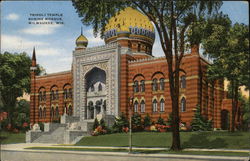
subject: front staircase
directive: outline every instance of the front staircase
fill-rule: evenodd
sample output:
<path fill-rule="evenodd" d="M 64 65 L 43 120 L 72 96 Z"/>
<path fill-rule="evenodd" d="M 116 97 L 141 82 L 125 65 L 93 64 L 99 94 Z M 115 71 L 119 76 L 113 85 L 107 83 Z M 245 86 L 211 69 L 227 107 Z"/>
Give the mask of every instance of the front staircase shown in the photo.
<path fill-rule="evenodd" d="M 58 128 L 57 128 L 52 131 L 46 132 L 42 132 L 44 133 L 32 142 L 34 143 L 52 143 L 63 144 L 64 142 L 64 140 L 66 128 L 65 124 L 59 124 Z"/>
<path fill-rule="evenodd" d="M 81 122 L 77 117 L 68 116 L 66 115 L 61 117 L 61 123 L 45 123 L 44 126 L 44 132 L 39 129 L 33 129 L 27 132 L 26 133 L 26 142 L 29 143 L 46 143 L 65 144 L 75 144 L 85 136 L 91 135 L 90 134 L 90 130 L 93 125 L 93 121 L 85 121 Z"/>
<path fill-rule="evenodd" d="M 80 120 L 80 118 L 76 116 L 69 116 L 65 114 L 65 115 L 61 116 L 60 123 L 44 123 L 44 131 L 41 131 L 39 125 L 37 124 L 33 125 L 33 129 L 27 132 L 26 133 L 26 142 L 29 143 L 45 143 L 66 144 L 74 144 L 81 140 L 84 136 L 88 136 L 91 134 L 94 122 L 94 120 Z M 110 115 L 98 114 L 97 117 L 98 120 L 104 119 L 105 122 L 108 127 L 110 127 L 114 124 L 115 118 L 113 115 Z"/>

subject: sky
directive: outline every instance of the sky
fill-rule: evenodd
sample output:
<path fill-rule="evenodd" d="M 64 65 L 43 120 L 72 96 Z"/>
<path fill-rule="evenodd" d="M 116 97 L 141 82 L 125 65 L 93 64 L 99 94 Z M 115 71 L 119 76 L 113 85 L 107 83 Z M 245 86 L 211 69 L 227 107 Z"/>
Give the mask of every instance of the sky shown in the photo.
<path fill-rule="evenodd" d="M 47 73 L 51 73 L 63 71 L 71 69 L 72 57 L 72 52 L 75 48 L 75 40 L 80 34 L 82 26 L 83 28 L 83 33 L 87 38 L 89 42 L 88 47 L 104 45 L 104 41 L 98 37 L 94 38 L 92 27 L 82 25 L 81 20 L 78 16 L 75 9 L 72 5 L 72 1 L 4 1 L 0 3 L 1 11 L 1 53 L 7 51 L 13 53 L 18 53 L 25 52 L 31 57 L 33 48 L 35 45 L 37 62 L 44 67 Z M 233 23 L 240 23 L 249 24 L 248 2 L 232 1 L 225 1 L 221 7 L 221 11 L 226 14 L 228 14 Z M 164 55 L 161 49 L 158 36 L 156 34 L 156 39 L 153 48 L 153 56 L 162 56 Z M 45 21 L 53 24 L 28 24 L 38 22 L 31 18 L 40 18 L 44 16 L 47 18 L 56 18 L 56 21 L 49 20 Z M 57 24 L 54 22 L 63 22 L 63 24 Z M 57 14 L 52 16 L 51 14 Z"/>

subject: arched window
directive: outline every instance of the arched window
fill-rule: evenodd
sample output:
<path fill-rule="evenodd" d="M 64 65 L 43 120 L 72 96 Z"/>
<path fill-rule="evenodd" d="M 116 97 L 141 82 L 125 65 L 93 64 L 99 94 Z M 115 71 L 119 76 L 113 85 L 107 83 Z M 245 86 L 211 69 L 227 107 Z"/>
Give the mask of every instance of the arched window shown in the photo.
<path fill-rule="evenodd" d="M 50 95 L 51 99 L 51 100 L 55 100 L 55 97 L 54 90 L 52 90 Z"/>
<path fill-rule="evenodd" d="M 67 93 L 67 89 L 64 89 L 64 94 L 63 92 L 64 96 L 64 99 L 67 99 L 68 95 Z"/>
<path fill-rule="evenodd" d="M 145 111 L 145 102 L 146 101 L 142 100 L 140 105 L 141 109 L 141 113 L 144 113 Z"/>
<path fill-rule="evenodd" d="M 135 93 L 139 92 L 139 88 L 138 81 L 135 81 L 134 84 L 134 91 Z"/>
<path fill-rule="evenodd" d="M 181 77 L 181 88 L 186 88 L 186 76 L 184 75 L 182 76 Z"/>
<path fill-rule="evenodd" d="M 160 102 L 160 112 L 164 112 L 165 110 L 165 103 L 164 99 L 161 99 Z"/>
<path fill-rule="evenodd" d="M 68 115 L 72 116 L 71 115 L 73 114 L 73 110 L 71 104 L 68 109 Z"/>
<path fill-rule="evenodd" d="M 186 110 L 186 99 L 183 97 L 181 100 L 181 112 L 185 112 Z"/>
<path fill-rule="evenodd" d="M 43 112 L 43 118 L 46 118 L 46 107 L 44 107 Z"/>
<path fill-rule="evenodd" d="M 58 90 L 56 90 L 55 99 L 58 100 L 59 99 L 59 95 Z"/>
<path fill-rule="evenodd" d="M 102 91 L 102 86 L 100 82 L 98 86 L 98 91 Z"/>
<path fill-rule="evenodd" d="M 56 108 L 55 115 L 58 119 L 59 116 L 59 110 L 58 105 Z"/>
<path fill-rule="evenodd" d="M 138 112 L 138 103 L 139 102 L 135 101 L 134 106 L 134 112 Z"/>
<path fill-rule="evenodd" d="M 158 85 L 156 77 L 155 79 L 153 79 L 152 85 L 152 89 L 153 91 L 157 91 L 158 89 Z"/>
<path fill-rule="evenodd" d="M 39 108 L 39 118 L 42 118 L 42 108 Z"/>
<path fill-rule="evenodd" d="M 54 107 L 52 107 L 51 110 L 51 116 L 53 119 L 54 115 Z"/>
<path fill-rule="evenodd" d="M 142 80 L 140 82 L 140 88 L 141 92 L 145 92 L 145 82 L 146 81 Z"/>
<path fill-rule="evenodd" d="M 46 101 L 46 91 L 44 91 L 43 94 L 43 100 Z"/>
<path fill-rule="evenodd" d="M 106 100 L 104 100 L 103 107 L 104 112 L 106 112 Z"/>
<path fill-rule="evenodd" d="M 154 99 L 153 104 L 153 112 L 157 112 L 157 101 L 158 100 Z"/>
<path fill-rule="evenodd" d="M 72 98 L 72 88 L 70 88 L 69 91 L 69 98 Z"/>
<path fill-rule="evenodd" d="M 160 90 L 164 90 L 165 87 L 164 78 L 161 78 L 160 81 Z"/>
<path fill-rule="evenodd" d="M 91 91 L 92 93 L 95 89 L 94 90 L 94 85 L 92 83 L 91 87 Z"/>
<path fill-rule="evenodd" d="M 41 101 L 42 101 L 42 92 L 40 91 L 39 93 L 38 100 Z"/>

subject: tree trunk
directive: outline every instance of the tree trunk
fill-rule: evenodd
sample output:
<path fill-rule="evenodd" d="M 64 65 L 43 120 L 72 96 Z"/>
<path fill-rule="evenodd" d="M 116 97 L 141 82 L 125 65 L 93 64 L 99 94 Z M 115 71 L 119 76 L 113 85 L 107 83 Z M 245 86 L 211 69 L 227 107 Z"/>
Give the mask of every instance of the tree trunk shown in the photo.
<path fill-rule="evenodd" d="M 172 87 L 170 91 L 171 95 L 172 105 L 172 112 L 173 116 L 172 129 L 172 143 L 171 150 L 177 151 L 181 150 L 180 141 L 179 124 L 180 121 L 179 116 L 179 66 L 178 62 L 175 61 L 175 70 L 174 74 L 172 71 L 172 78 L 174 78 L 174 80 L 172 79 L 171 78 L 169 82 L 171 87 Z"/>
<path fill-rule="evenodd" d="M 236 112 L 238 101 L 238 86 L 237 82 L 232 81 L 232 110 L 231 125 L 231 130 L 229 131 L 234 132 L 235 130 L 235 120 Z"/>
<path fill-rule="evenodd" d="M 179 114 L 178 97 L 172 98 L 171 96 L 172 100 L 172 111 L 173 115 L 172 128 L 173 132 L 172 130 L 172 143 L 171 150 L 178 151 L 181 149 L 180 142 L 179 125 Z"/>

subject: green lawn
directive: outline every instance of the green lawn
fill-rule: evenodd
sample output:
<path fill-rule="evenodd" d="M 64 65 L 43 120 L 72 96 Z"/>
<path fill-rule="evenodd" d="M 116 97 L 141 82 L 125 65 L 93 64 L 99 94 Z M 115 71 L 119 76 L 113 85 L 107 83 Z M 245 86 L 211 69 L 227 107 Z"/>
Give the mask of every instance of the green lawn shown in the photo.
<path fill-rule="evenodd" d="M 181 132 L 181 136 L 182 148 L 215 148 L 236 149 L 250 149 L 250 134 L 247 132 L 237 132 L 233 133 L 216 131 L 217 132 Z M 148 132 L 138 132 L 133 134 L 133 146 L 140 147 L 165 147 L 170 148 L 172 138 L 171 137 L 172 133 L 166 132 L 168 133 Z M 116 133 L 118 134 L 113 134 L 97 136 L 93 136 L 85 137 L 76 144 L 78 146 L 116 146 L 123 147 L 128 146 L 128 133 Z M 25 143 L 25 133 L 14 133 L 6 132 L 2 131 L 0 134 L 0 138 L 1 144 L 20 143 Z"/>
<path fill-rule="evenodd" d="M 25 143 L 25 133 L 20 133 L 22 132 L 18 133 L 14 133 L 3 131 L 1 131 L 0 134 L 0 140 L 1 144 L 5 144 L 18 143 Z"/>
<path fill-rule="evenodd" d="M 204 155 L 223 156 L 249 156 L 249 153 L 243 152 L 229 152 L 215 151 L 217 152 L 211 151 L 179 151 L 179 152 L 164 150 L 133 150 L 133 153 L 150 154 L 171 154 L 190 155 Z M 123 148 L 119 149 L 109 149 L 83 148 L 77 148 L 57 147 L 31 147 L 25 149 L 43 150 L 54 150 L 73 151 L 87 151 L 104 152 L 128 152 L 128 150 Z"/>
<path fill-rule="evenodd" d="M 181 142 L 182 148 L 214 148 L 237 149 L 250 149 L 250 134 L 247 132 L 237 132 L 233 133 L 227 132 L 221 132 L 217 131 L 215 132 L 181 132 Z M 171 137 L 172 133 L 142 132 L 133 133 L 133 146 L 140 147 L 170 147 L 172 138 Z M 117 134 L 113 134 L 97 136 L 93 136 L 85 137 L 76 144 L 76 146 L 120 146 L 118 147 L 128 146 L 128 133 L 119 133 Z"/>

